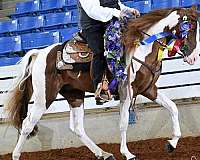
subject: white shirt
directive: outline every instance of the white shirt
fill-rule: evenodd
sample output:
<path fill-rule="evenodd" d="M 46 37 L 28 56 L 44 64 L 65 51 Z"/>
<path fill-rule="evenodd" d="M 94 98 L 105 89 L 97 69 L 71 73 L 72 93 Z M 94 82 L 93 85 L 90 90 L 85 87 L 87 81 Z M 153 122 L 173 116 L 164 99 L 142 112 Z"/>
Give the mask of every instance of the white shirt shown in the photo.
<path fill-rule="evenodd" d="M 112 19 L 114 17 L 112 16 L 119 18 L 121 10 L 127 9 L 130 10 L 128 9 L 132 9 L 128 7 L 123 4 L 119 1 L 118 3 L 120 7 L 120 10 L 119 10 L 115 8 L 111 8 L 105 7 L 100 6 L 100 1 L 98 0 L 79 0 L 81 5 L 83 9 L 89 17 L 94 19 L 97 20 L 104 22 L 106 22 Z"/>

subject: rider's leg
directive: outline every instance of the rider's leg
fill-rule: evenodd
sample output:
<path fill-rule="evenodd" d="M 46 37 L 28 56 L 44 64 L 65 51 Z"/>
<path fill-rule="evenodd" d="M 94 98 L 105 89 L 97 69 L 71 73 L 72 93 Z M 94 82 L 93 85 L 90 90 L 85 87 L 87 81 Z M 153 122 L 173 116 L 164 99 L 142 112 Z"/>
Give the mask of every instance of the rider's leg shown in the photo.
<path fill-rule="evenodd" d="M 103 36 L 105 32 L 105 27 L 92 27 L 88 29 L 82 31 L 83 35 L 87 41 L 87 42 L 89 46 L 92 50 L 93 52 L 92 69 L 92 74 L 94 89 L 96 91 L 101 83 L 102 79 L 106 69 L 106 60 L 104 56 L 104 40 Z"/>

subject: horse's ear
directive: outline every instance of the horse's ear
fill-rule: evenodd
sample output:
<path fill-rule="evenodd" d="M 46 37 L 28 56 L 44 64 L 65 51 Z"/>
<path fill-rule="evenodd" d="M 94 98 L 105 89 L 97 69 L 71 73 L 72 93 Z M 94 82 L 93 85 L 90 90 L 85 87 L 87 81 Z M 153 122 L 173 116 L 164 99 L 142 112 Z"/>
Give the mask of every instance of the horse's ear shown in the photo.
<path fill-rule="evenodd" d="M 191 10 L 193 11 L 197 11 L 197 5 L 192 5 Z"/>

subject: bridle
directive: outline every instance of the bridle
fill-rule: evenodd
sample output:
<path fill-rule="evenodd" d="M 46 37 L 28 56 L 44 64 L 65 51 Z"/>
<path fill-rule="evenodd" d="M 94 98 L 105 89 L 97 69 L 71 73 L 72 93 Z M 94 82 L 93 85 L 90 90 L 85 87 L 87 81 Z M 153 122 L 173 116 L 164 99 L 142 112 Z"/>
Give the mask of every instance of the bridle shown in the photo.
<path fill-rule="evenodd" d="M 181 18 L 180 18 L 178 27 L 173 29 L 172 31 L 168 32 L 162 32 L 155 35 L 150 35 L 147 33 L 143 31 L 138 31 L 141 33 L 147 36 L 148 36 L 148 38 L 140 42 L 141 45 L 145 45 L 156 41 L 158 43 L 163 47 L 170 51 L 170 50 L 169 46 L 171 42 L 178 40 L 183 42 L 188 35 L 189 31 L 191 31 L 193 28 L 192 24 L 188 21 L 188 16 L 186 15 Z M 175 48 L 176 53 L 180 55 L 183 58 L 187 56 L 185 53 L 180 50 L 179 46 L 174 46 Z M 166 37 L 171 37 L 171 39 L 168 44 L 166 43 L 164 43 L 160 40 L 158 39 L 164 38 Z M 185 46 L 184 44 L 185 48 L 187 48 L 186 44 Z"/>

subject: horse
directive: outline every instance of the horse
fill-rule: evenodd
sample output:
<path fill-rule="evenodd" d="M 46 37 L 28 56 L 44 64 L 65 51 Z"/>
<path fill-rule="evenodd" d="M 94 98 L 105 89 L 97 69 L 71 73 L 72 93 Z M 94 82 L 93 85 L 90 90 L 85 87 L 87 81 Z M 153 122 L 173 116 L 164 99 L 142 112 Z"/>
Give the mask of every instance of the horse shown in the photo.
<path fill-rule="evenodd" d="M 121 142 L 120 151 L 127 160 L 133 160 L 137 157 L 129 151 L 126 142 L 126 133 L 128 125 L 128 118 L 129 114 L 128 109 L 130 105 L 131 97 L 135 98 L 139 94 L 143 95 L 168 109 L 171 114 L 173 125 L 173 139 L 168 141 L 171 148 L 175 148 L 179 138 L 181 137 L 181 133 L 178 118 L 178 111 L 176 105 L 165 96 L 158 92 L 155 84 L 161 72 L 161 61 L 157 60 L 159 47 L 169 48 L 165 44 L 164 39 L 171 40 L 175 35 L 181 42 L 179 48 L 183 47 L 188 49 L 180 49 L 176 51 L 183 56 L 185 61 L 190 64 L 194 64 L 196 60 L 197 54 L 199 47 L 199 26 L 198 19 L 199 15 L 194 6 L 188 9 L 182 8 L 176 8 L 160 10 L 156 10 L 146 14 L 136 19 L 128 21 L 127 27 L 122 37 L 125 48 L 126 70 L 128 77 L 125 81 L 119 83 L 118 89 L 120 100 L 120 124 Z M 84 129 L 83 118 L 84 120 L 84 107 L 83 107 L 85 92 L 94 92 L 90 71 L 80 72 L 68 69 L 59 71 L 56 67 L 57 54 L 63 51 L 64 44 L 54 44 L 43 49 L 36 49 L 28 51 L 21 61 L 22 70 L 11 90 L 8 93 L 8 97 L 4 105 L 9 115 L 11 123 L 21 132 L 17 143 L 12 155 L 12 160 L 19 160 L 23 145 L 28 137 L 38 130 L 36 125 L 46 111 L 56 98 L 58 93 L 62 95 L 68 102 L 70 107 L 70 123 L 69 127 L 71 131 L 77 135 L 82 142 L 93 152 L 97 159 L 114 160 L 115 158 L 112 154 L 104 151 L 93 142 L 87 135 Z M 166 38 L 161 38 L 146 45 L 141 45 L 135 42 L 141 41 L 152 35 L 165 31 L 173 35 Z M 182 24 L 187 21 L 190 27 L 185 36 L 180 36 Z M 32 95 L 33 99 L 33 105 L 28 112 L 28 105 Z"/>

